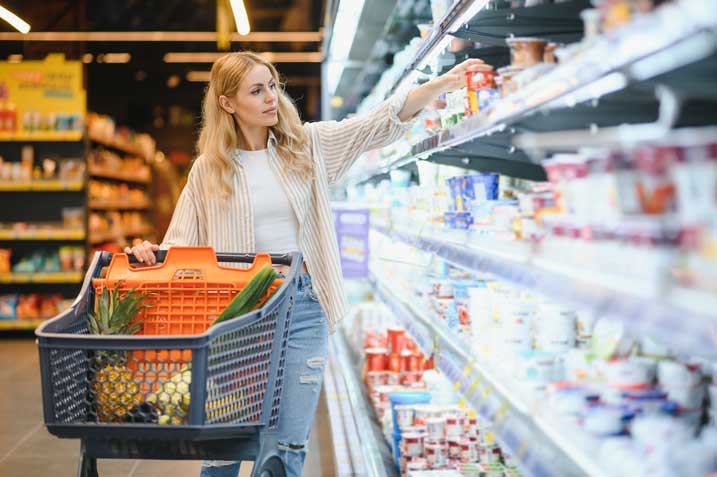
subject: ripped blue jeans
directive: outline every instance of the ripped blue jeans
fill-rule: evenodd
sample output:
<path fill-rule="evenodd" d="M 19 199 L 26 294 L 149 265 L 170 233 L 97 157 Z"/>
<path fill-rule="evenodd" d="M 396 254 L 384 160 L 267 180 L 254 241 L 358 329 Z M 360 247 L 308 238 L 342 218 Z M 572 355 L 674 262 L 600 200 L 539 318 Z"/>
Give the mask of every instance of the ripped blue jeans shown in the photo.
<path fill-rule="evenodd" d="M 304 463 L 307 453 L 307 441 L 312 427 L 322 385 L 325 365 L 328 352 L 328 326 L 327 321 L 311 285 L 311 277 L 307 274 L 302 274 L 299 279 L 296 301 L 291 323 L 284 372 L 285 379 L 283 385 L 281 406 L 278 424 L 278 447 L 277 451 L 285 466 L 287 477 L 301 477 Z M 238 477 L 240 462 L 214 461 L 205 461 L 202 466 L 200 477 Z"/>

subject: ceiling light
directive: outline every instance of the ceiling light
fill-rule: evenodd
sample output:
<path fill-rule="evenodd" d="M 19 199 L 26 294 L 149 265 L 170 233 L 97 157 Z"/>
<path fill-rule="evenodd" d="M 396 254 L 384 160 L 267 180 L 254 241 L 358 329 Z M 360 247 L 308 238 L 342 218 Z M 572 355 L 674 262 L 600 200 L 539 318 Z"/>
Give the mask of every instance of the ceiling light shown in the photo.
<path fill-rule="evenodd" d="M 85 53 L 82 57 L 82 61 L 83 63 L 88 64 L 92 62 L 93 60 L 93 55 L 90 53 Z"/>
<path fill-rule="evenodd" d="M 186 76 L 187 81 L 194 82 L 208 82 L 210 78 L 210 71 L 189 71 Z"/>
<path fill-rule="evenodd" d="M 264 52 L 258 54 L 268 61 L 274 63 L 321 63 L 323 59 L 321 52 Z M 212 63 L 228 53 L 212 52 L 191 52 L 187 53 L 181 52 L 172 52 L 164 54 L 164 62 L 169 63 Z"/>
<path fill-rule="evenodd" d="M 4 7 L 0 6 L 0 17 L 16 29 L 23 34 L 27 34 L 30 30 L 30 25 L 12 12 Z"/>
<path fill-rule="evenodd" d="M 329 55 L 330 59 L 334 61 L 339 61 L 348 59 L 351 48 L 357 29 L 360 17 L 364 6 L 365 0 L 341 0 L 332 29 L 332 36 Z"/>
<path fill-rule="evenodd" d="M 103 57 L 103 63 L 128 63 L 131 59 L 130 53 L 106 53 Z"/>
<path fill-rule="evenodd" d="M 170 88 L 174 88 L 178 86 L 181 81 L 180 77 L 177 75 L 171 75 L 167 80 L 167 86 Z"/>
<path fill-rule="evenodd" d="M 20 63 L 23 59 L 23 55 L 19 54 L 12 54 L 7 57 L 7 61 L 10 63 Z"/>
<path fill-rule="evenodd" d="M 147 73 L 143 70 L 137 70 L 134 76 L 136 81 L 144 81 L 147 77 Z"/>
<path fill-rule="evenodd" d="M 234 17 L 236 25 L 237 30 L 240 35 L 246 35 L 250 33 L 250 26 L 248 17 L 246 9 L 243 0 L 230 0 L 231 7 Z"/>

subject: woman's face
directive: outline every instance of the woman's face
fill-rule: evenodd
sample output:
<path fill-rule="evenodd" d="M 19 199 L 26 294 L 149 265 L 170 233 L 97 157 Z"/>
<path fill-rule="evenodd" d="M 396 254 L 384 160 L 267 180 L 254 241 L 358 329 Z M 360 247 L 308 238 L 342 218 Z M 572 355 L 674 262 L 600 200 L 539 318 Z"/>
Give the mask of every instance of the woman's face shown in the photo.
<path fill-rule="evenodd" d="M 240 85 L 236 95 L 232 97 L 220 96 L 220 104 L 226 111 L 234 115 L 239 123 L 246 127 L 268 127 L 276 125 L 278 121 L 278 103 L 277 86 L 269 69 L 263 65 L 255 65 L 245 77 Z"/>

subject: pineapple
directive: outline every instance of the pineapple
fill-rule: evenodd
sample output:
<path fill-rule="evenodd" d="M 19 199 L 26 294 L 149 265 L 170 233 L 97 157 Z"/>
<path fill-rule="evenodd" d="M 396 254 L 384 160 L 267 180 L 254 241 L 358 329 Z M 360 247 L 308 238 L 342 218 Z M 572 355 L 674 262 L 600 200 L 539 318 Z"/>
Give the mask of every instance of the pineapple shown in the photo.
<path fill-rule="evenodd" d="M 122 351 L 98 351 L 93 360 L 94 377 L 92 383 L 98 418 L 102 422 L 115 422 L 123 420 L 131 410 L 142 402 L 139 386 L 133 379 L 133 373 L 127 366 L 127 353 Z M 148 296 L 133 289 L 120 299 L 119 282 L 112 291 L 104 287 L 98 300 L 95 314 L 88 313 L 88 324 L 91 333 L 102 335 L 133 335 L 141 328 L 140 323 L 134 322 L 138 313 L 149 306 L 143 303 Z"/>

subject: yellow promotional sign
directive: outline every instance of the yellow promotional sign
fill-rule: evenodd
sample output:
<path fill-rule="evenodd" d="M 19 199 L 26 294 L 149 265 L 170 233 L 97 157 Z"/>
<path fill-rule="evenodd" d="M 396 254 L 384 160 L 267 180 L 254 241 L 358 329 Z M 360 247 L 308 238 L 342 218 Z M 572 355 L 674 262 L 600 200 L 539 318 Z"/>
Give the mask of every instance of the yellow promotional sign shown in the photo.
<path fill-rule="evenodd" d="M 86 93 L 83 87 L 83 64 L 78 61 L 64 61 L 64 55 L 51 55 L 44 61 L 28 61 L 17 63 L 0 62 L 0 140 L 28 140 L 43 141 L 80 140 L 83 134 L 86 106 Z"/>

